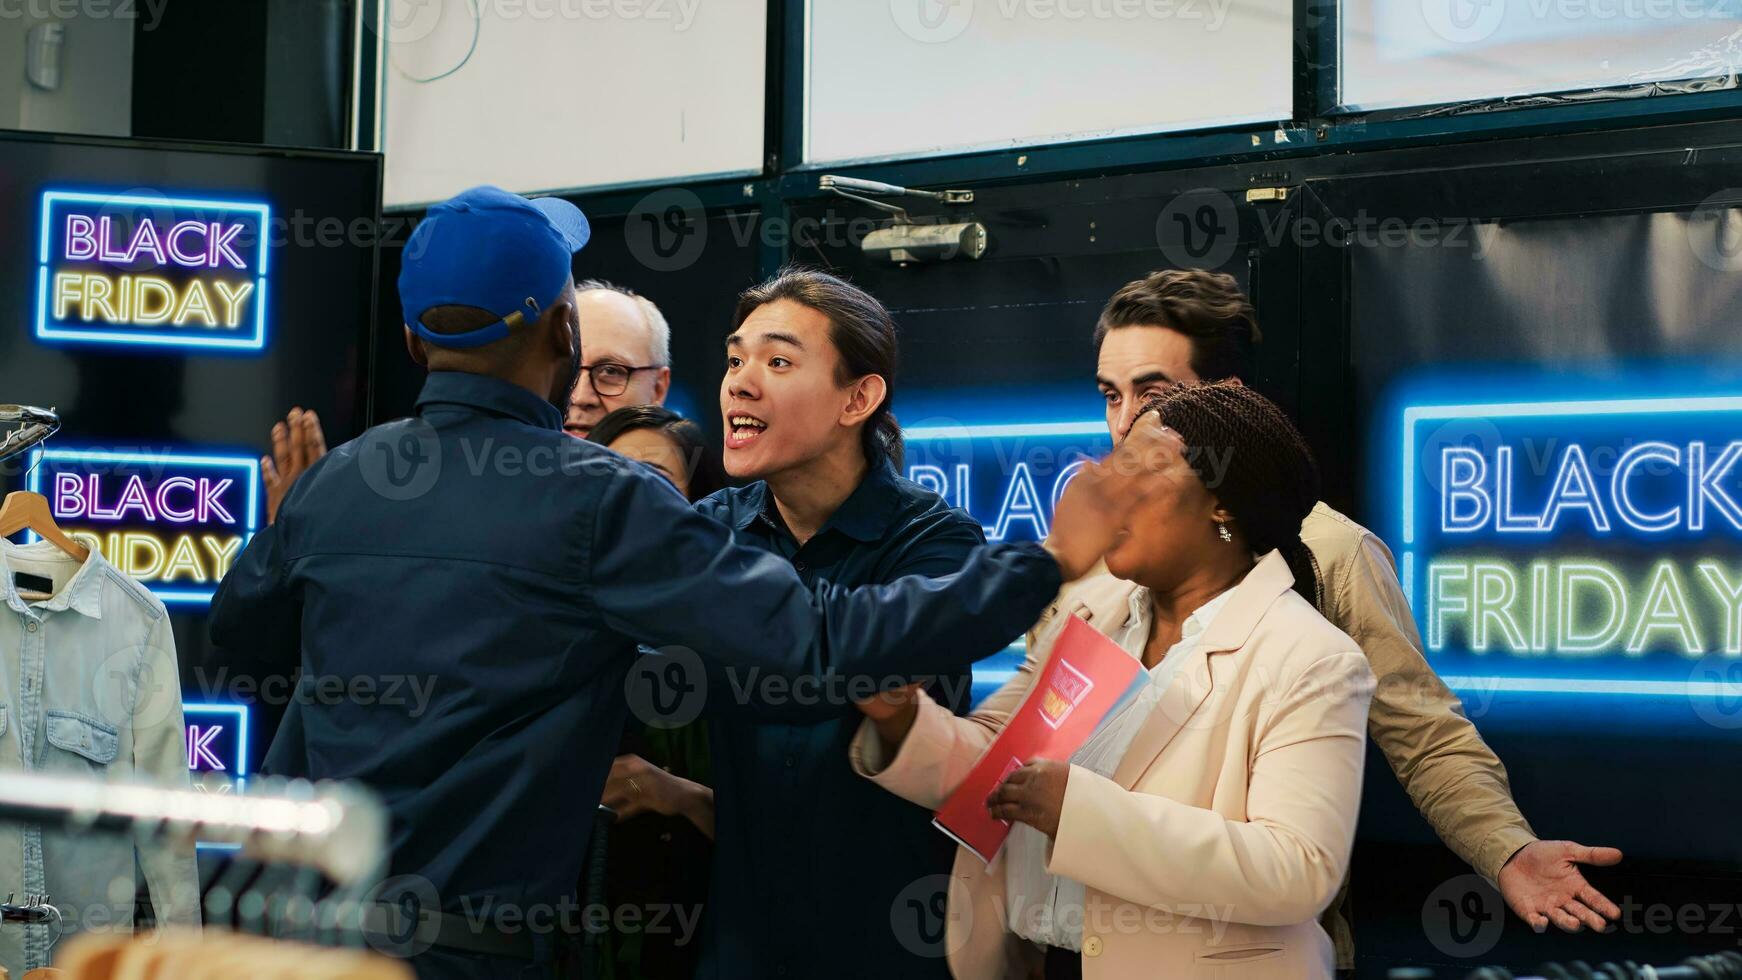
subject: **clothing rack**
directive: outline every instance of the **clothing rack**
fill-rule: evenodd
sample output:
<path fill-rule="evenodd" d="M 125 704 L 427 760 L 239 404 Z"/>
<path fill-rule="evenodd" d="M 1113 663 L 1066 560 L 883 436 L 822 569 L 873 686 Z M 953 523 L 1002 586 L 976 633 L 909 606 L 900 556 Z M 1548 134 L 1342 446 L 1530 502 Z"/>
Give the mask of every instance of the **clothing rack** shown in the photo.
<path fill-rule="evenodd" d="M 246 794 L 180 790 L 26 773 L 9 773 L 0 783 L 0 821 L 36 823 L 74 831 L 88 830 L 135 834 L 153 838 L 180 837 L 205 844 L 238 846 L 243 856 L 263 863 L 313 869 L 346 888 L 366 888 L 379 880 L 385 868 L 388 824 L 385 809 L 364 790 L 343 784 L 311 784 L 304 781 L 253 783 Z"/>
<path fill-rule="evenodd" d="M 1516 975 L 1502 968 L 1490 967 L 1477 970 L 1467 975 L 1466 980 L 1742 980 L 1742 953 L 1727 951 L 1716 954 L 1690 957 L 1675 965 L 1658 967 L 1638 964 L 1631 961 L 1620 963 L 1606 962 L 1593 967 L 1581 961 L 1544 964 L 1528 975 Z"/>
<path fill-rule="evenodd" d="M 0 902 L 0 923 L 14 923 L 22 925 L 54 926 L 55 938 L 51 943 L 51 947 L 58 942 L 64 930 L 63 915 L 59 908 L 49 903 L 49 896 L 27 896 L 23 904 L 15 903 L 16 894 L 9 894 L 5 902 Z"/>
<path fill-rule="evenodd" d="M 26 896 L 24 903 L 15 903 L 16 893 L 10 894 L 5 902 L 0 902 L 0 922 L 13 922 L 34 925 L 47 923 L 59 918 L 59 910 L 48 903 L 49 896 Z"/>
<path fill-rule="evenodd" d="M 270 779 L 252 779 L 244 793 L 176 789 L 27 773 L 10 773 L 0 783 L 0 822 L 34 823 L 67 831 L 131 835 L 137 840 L 164 840 L 234 847 L 237 853 L 206 888 L 202 905 L 206 926 L 230 926 L 240 933 L 333 946 L 358 946 L 364 943 L 363 924 L 387 865 L 388 816 L 379 802 L 364 790 L 344 784 Z M 29 897 L 2 926 L 60 924 L 58 912 L 47 912 L 47 896 Z"/>
<path fill-rule="evenodd" d="M 1544 963 L 1531 972 L 1516 974 L 1502 967 L 1483 967 L 1465 975 L 1464 980 L 1742 980 L 1742 952 L 1725 951 L 1715 954 L 1689 957 L 1674 965 L 1654 967 L 1627 961 L 1621 963 L 1607 962 L 1592 966 L 1582 961 Z M 1432 980 L 1436 973 L 1430 968 L 1393 968 L 1387 972 L 1389 980 Z"/>
<path fill-rule="evenodd" d="M 0 430 L 0 462 L 25 452 L 44 442 L 59 430 L 60 422 L 56 409 L 12 404 L 0 404 L 0 425 L 11 425 L 10 429 Z"/>

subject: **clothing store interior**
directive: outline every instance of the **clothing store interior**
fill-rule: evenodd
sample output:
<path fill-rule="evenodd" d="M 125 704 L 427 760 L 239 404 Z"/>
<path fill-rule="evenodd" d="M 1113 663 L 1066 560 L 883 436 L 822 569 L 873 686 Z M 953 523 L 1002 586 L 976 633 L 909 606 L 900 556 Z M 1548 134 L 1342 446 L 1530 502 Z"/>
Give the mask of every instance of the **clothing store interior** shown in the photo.
<path fill-rule="evenodd" d="M 115 978 L 729 978 L 1397 978 L 1742 978 L 1742 10 L 1721 0 L 0 0 L 0 411 L 0 980 Z"/>

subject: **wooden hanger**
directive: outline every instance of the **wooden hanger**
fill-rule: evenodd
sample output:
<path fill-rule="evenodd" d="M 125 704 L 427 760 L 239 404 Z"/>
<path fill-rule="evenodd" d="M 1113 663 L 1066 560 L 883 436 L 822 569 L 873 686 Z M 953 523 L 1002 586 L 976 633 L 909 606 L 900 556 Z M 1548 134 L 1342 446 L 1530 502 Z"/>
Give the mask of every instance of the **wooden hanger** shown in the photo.
<path fill-rule="evenodd" d="M 89 549 L 68 537 L 55 523 L 46 497 L 40 494 L 24 491 L 16 491 L 7 495 L 0 509 L 0 538 L 4 538 L 26 529 L 33 531 L 81 563 L 89 558 Z"/>
<path fill-rule="evenodd" d="M 248 977 L 252 980 L 416 980 L 407 964 L 368 950 L 327 948 L 236 934 L 210 928 L 200 932 L 174 929 L 149 935 L 85 934 L 74 937 L 57 958 L 59 976 L 72 980 L 232 980 L 236 977 Z"/>

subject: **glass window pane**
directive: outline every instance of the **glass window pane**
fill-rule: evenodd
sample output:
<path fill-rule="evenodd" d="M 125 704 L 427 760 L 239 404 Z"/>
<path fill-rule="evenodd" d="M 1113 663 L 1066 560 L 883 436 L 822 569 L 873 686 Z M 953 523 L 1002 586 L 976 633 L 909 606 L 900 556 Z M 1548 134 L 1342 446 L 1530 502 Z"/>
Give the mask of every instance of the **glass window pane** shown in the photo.
<path fill-rule="evenodd" d="M 387 206 L 440 201 L 466 187 L 488 182 L 521 193 L 758 172 L 762 165 L 767 27 L 766 0 L 731 0 L 727 3 L 536 0 L 387 0 L 383 135 Z"/>
<path fill-rule="evenodd" d="M 1344 0 L 1340 10 L 1341 46 L 1340 101 L 1347 110 L 1370 110 L 1695 78 L 1733 73 L 1742 63 L 1742 7 L 1731 0 Z"/>
<path fill-rule="evenodd" d="M 76 4 L 65 5 L 68 14 L 54 17 L 47 4 L 16 7 L 10 14 L 0 9 L 0 44 L 4 44 L 6 72 L 0 74 L 0 128 L 113 136 L 131 136 L 131 100 L 135 29 L 133 20 L 82 14 Z"/>
<path fill-rule="evenodd" d="M 833 162 L 922 155 L 1284 119 L 1292 109 L 1292 3 L 1288 0 L 807 0 L 805 160 Z"/>

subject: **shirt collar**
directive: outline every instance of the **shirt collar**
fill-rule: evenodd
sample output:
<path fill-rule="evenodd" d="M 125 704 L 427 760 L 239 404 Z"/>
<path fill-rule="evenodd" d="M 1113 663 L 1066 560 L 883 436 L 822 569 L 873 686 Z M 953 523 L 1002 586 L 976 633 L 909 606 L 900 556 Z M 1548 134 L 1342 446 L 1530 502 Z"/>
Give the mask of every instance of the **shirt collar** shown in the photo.
<path fill-rule="evenodd" d="M 867 543 L 883 540 L 903 501 L 893 464 L 886 458 L 871 463 L 865 477 L 825 524 L 823 530 L 833 528 L 860 542 Z"/>
<path fill-rule="evenodd" d="M 34 557 L 38 554 L 64 555 L 53 543 L 39 542 L 21 546 L 8 543 L 0 545 L 0 595 L 14 611 L 24 614 L 33 606 L 43 611 L 54 612 L 71 610 L 92 619 L 102 619 L 100 590 L 107 562 L 95 548 L 90 548 L 88 556 L 64 587 L 49 600 L 27 603 L 19 596 L 8 555 L 22 553 L 22 557 Z"/>
<path fill-rule="evenodd" d="M 431 405 L 459 405 L 553 430 L 561 430 L 563 415 L 556 407 L 519 385 L 483 375 L 460 372 L 439 371 L 430 373 L 416 403 L 420 415 Z"/>
<path fill-rule="evenodd" d="M 1218 594 L 1193 611 L 1181 626 L 1181 641 L 1192 640 L 1208 628 L 1234 592 L 1235 588 L 1229 588 Z M 1151 606 L 1151 592 L 1146 587 L 1138 586 L 1131 591 L 1128 600 L 1128 615 L 1125 624 L 1127 628 L 1140 624 L 1147 625 L 1153 613 Z"/>
<path fill-rule="evenodd" d="M 732 523 L 737 530 L 745 530 L 760 517 L 764 516 L 768 508 L 772 506 L 772 501 L 766 491 L 767 487 L 765 481 L 758 481 L 736 490 L 727 490 L 728 494 L 736 497 L 743 506 L 736 513 Z"/>
<path fill-rule="evenodd" d="M 883 540 L 903 501 L 897 474 L 890 460 L 882 459 L 871 463 L 863 480 L 818 531 L 818 535 L 833 529 L 863 544 Z M 743 489 L 746 506 L 734 524 L 742 531 L 760 517 L 774 527 L 782 526 L 772 494 L 768 492 L 766 481 L 759 481 Z"/>

